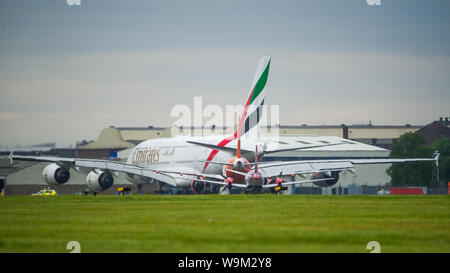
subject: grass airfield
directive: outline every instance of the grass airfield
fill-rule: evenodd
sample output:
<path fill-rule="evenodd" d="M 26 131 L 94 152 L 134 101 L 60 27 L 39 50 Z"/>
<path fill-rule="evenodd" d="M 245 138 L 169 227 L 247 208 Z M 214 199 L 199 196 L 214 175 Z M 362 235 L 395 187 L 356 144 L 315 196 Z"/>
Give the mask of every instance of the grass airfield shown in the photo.
<path fill-rule="evenodd" d="M 369 241 L 379 241 L 382 252 L 450 252 L 450 196 L 320 196 L 298 195 L 241 195 L 182 195 L 86 196 L 69 195 L 53 196 L 7 196 L 0 198 L 0 252 L 71 252 L 65 248 L 69 241 L 79 241 L 82 252 L 357 252 L 368 253 L 366 246 Z"/>

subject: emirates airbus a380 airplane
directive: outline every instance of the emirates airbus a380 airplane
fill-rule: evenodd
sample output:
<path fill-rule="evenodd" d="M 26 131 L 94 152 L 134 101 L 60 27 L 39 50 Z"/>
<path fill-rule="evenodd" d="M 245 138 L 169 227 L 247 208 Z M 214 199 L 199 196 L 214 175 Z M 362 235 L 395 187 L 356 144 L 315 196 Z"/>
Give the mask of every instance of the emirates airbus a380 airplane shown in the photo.
<path fill-rule="evenodd" d="M 191 187 L 194 193 L 202 193 L 207 184 L 219 185 L 223 187 L 222 193 L 229 193 L 232 187 L 244 188 L 248 192 L 261 192 L 265 189 L 270 192 L 279 192 L 284 189 L 286 185 L 305 183 L 311 183 L 325 187 L 335 185 L 338 181 L 340 172 L 345 171 L 354 172 L 354 164 L 369 164 L 423 161 L 437 161 L 438 158 L 387 159 L 370 159 L 316 160 L 301 161 L 267 162 L 258 163 L 258 159 L 265 155 L 281 151 L 305 149 L 344 144 L 343 142 L 313 144 L 291 147 L 286 147 L 282 149 L 270 148 L 263 141 L 244 139 L 241 146 L 241 136 L 247 136 L 251 130 L 257 129 L 264 102 L 265 87 L 267 82 L 271 58 L 263 57 L 259 62 L 253 82 L 235 133 L 229 136 L 189 137 L 185 136 L 169 138 L 153 139 L 142 142 L 133 149 L 126 163 L 107 160 L 72 158 L 21 156 L 10 154 L 10 160 L 19 160 L 52 162 L 43 169 L 43 177 L 47 184 L 52 185 L 64 184 L 70 179 L 70 168 L 87 173 L 87 188 L 94 193 L 103 191 L 113 186 L 114 176 L 119 172 L 126 173 L 128 180 L 133 183 L 139 185 L 156 182 L 162 183 L 174 187 Z M 291 177 L 297 175 L 302 176 L 303 180 L 284 182 L 286 176 Z"/>

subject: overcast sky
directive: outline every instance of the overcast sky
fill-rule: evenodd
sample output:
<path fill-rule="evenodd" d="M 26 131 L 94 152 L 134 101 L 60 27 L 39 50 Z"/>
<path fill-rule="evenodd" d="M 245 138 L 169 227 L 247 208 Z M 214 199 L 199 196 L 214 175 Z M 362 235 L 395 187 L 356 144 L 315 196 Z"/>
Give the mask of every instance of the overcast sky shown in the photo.
<path fill-rule="evenodd" d="M 244 0 L 183 0 L 177 1 L 81 0 L 81 6 L 68 6 L 65 0 L 34 1 L 2 0 L 0 6 L 0 145 L 31 144 L 54 141 L 62 148 L 83 139 L 96 139 L 101 129 L 110 126 L 169 126 L 177 119 L 170 116 L 172 107 L 178 104 L 193 106 L 193 96 L 202 96 L 204 104 L 232 105 L 244 104 L 259 58 L 268 55 L 273 56 L 266 90 L 266 104 L 280 105 L 280 123 L 286 125 L 362 124 L 371 121 L 376 125 L 428 124 L 442 116 L 450 116 L 450 0 L 382 0 L 382 6 L 368 6 L 365 0 L 248 1 Z"/>

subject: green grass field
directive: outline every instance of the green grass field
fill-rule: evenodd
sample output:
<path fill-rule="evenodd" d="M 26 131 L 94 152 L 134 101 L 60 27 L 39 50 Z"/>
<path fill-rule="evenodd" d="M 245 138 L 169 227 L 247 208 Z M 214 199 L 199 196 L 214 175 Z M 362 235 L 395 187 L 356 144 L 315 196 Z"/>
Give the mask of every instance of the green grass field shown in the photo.
<path fill-rule="evenodd" d="M 67 243 L 74 240 L 80 243 L 82 252 L 369 252 L 365 245 L 370 241 L 378 241 L 381 245 L 381 252 L 450 252 L 450 196 L 363 196 L 245 195 L 208 195 L 164 196 L 156 195 L 114 196 L 74 196 L 67 195 L 54 197 L 22 196 L 6 196 L 0 199 L 0 252 L 69 252 L 66 248 Z"/>

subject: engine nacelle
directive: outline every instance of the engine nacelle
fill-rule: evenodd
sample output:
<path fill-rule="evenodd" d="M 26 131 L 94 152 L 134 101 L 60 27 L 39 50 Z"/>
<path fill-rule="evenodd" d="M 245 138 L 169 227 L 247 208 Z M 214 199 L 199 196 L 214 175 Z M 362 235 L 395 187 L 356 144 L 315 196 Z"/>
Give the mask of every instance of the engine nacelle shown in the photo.
<path fill-rule="evenodd" d="M 194 180 L 192 180 L 191 183 L 191 187 L 192 191 L 196 194 L 202 194 L 205 189 L 205 183 L 200 181 Z"/>
<path fill-rule="evenodd" d="M 316 175 L 312 176 L 312 179 L 332 178 L 329 180 L 314 182 L 313 183 L 318 186 L 323 187 L 329 187 L 334 185 L 338 182 L 339 178 L 339 171 L 335 171 L 331 172 L 328 172 L 320 173 Z"/>
<path fill-rule="evenodd" d="M 86 181 L 87 179 L 87 186 L 89 190 L 96 193 L 101 192 L 108 189 L 109 188 L 113 185 L 114 179 L 111 173 L 109 172 L 97 171 L 99 172 L 91 171 L 87 176 Z"/>
<path fill-rule="evenodd" d="M 65 183 L 69 180 L 70 176 L 70 169 L 63 166 L 60 166 L 55 163 L 51 164 L 47 165 L 43 170 L 42 174 L 43 178 L 47 184 L 52 186 L 64 184 Z"/>

